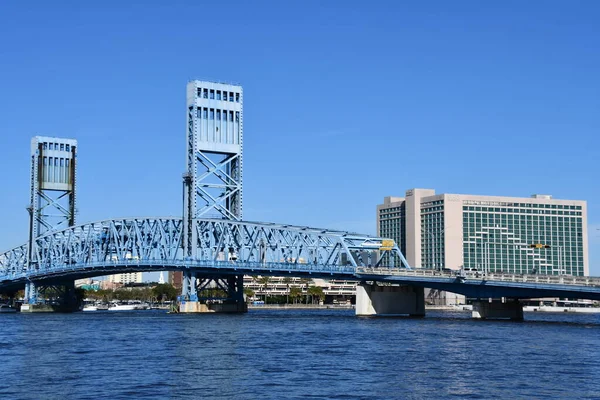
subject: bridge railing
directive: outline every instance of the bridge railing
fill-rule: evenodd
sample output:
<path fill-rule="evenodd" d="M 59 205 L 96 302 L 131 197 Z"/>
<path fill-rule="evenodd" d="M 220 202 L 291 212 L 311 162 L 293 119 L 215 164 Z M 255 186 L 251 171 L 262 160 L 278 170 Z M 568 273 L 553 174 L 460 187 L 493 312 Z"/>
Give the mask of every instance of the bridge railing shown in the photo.
<path fill-rule="evenodd" d="M 453 279 L 462 278 L 471 280 L 528 283 L 551 284 L 581 286 L 600 287 L 600 278 L 592 277 L 583 277 L 563 275 L 504 274 L 494 273 L 484 275 L 482 274 L 477 275 L 470 273 L 461 276 L 460 270 L 452 271 L 443 271 L 418 268 L 409 270 L 400 268 L 381 268 L 359 267 L 355 270 L 357 275 L 375 275 L 382 276 L 386 275 L 403 276 L 452 278 Z"/>
<path fill-rule="evenodd" d="M 248 262 L 201 260 L 139 260 L 128 259 L 103 262 L 94 262 L 83 264 L 63 264 L 53 267 L 50 273 L 46 270 L 41 271 L 37 274 L 31 271 L 11 275 L 9 279 L 34 278 L 38 275 L 48 278 L 79 272 L 84 273 L 95 271 L 105 274 L 113 274 L 119 271 L 125 272 L 130 271 L 154 271 L 195 269 L 214 270 L 219 270 L 224 272 L 239 271 L 248 275 L 278 272 L 283 274 L 288 273 L 300 273 L 324 275 L 345 275 L 349 280 L 354 276 L 355 268 L 351 266 L 344 266 L 334 265 L 326 266 L 320 265 L 265 262 Z"/>

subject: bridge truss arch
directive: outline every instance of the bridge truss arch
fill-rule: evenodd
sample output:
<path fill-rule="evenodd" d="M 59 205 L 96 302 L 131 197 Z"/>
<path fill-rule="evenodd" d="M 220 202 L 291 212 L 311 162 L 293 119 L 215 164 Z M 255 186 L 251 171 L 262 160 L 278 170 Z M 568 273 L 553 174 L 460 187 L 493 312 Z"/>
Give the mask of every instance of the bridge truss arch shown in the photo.
<path fill-rule="evenodd" d="M 194 254 L 185 256 L 183 249 L 184 227 L 182 218 L 167 217 L 163 218 L 149 217 L 104 220 L 71 227 L 38 237 L 33 243 L 31 260 L 27 257 L 28 243 L 0 254 L 0 287 L 38 280 L 68 279 L 135 271 L 188 270 L 192 269 L 222 273 L 275 275 L 280 274 L 325 276 L 329 275 L 353 277 L 357 267 L 374 267 L 393 262 L 395 257 L 399 258 L 404 266 L 409 267 L 396 244 L 391 248 L 382 246 L 385 239 L 372 236 L 306 227 L 268 223 L 212 219 L 193 219 L 196 243 Z"/>

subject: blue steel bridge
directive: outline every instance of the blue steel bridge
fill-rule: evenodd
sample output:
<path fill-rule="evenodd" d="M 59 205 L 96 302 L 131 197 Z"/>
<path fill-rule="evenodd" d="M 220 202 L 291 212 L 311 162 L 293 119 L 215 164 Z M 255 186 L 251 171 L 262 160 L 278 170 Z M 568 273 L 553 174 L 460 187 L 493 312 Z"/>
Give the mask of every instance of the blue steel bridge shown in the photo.
<path fill-rule="evenodd" d="M 207 275 L 214 277 L 234 275 L 293 276 L 394 283 L 449 291 L 473 298 L 510 298 L 555 297 L 583 298 L 600 300 L 600 278 L 542 275 L 491 274 L 485 277 L 461 276 L 454 272 L 441 272 L 429 269 L 410 268 L 396 244 L 386 248 L 390 241 L 378 237 L 305 227 L 256 222 L 247 222 L 217 219 L 196 219 L 194 223 L 197 240 L 197 252 L 190 257 L 183 254 L 183 220 L 179 218 L 133 218 L 100 221 L 71 227 L 38 237 L 33 244 L 36 263 L 27 263 L 28 243 L 0 254 L 0 289 L 21 289 L 27 282 L 35 281 L 44 286 L 69 280 L 127 272 L 177 270 L 198 276 Z M 189 296 L 198 295 L 194 288 L 187 287 L 183 294 Z M 401 260 L 400 265 L 394 267 L 392 254 Z"/>
<path fill-rule="evenodd" d="M 61 293 L 63 300 L 73 299 L 75 279 L 141 271 L 183 271 L 183 281 L 180 308 L 181 312 L 203 312 L 207 311 L 242 312 L 246 310 L 243 295 L 243 275 L 311 277 L 357 281 L 357 315 L 398 314 L 424 315 L 423 288 L 439 289 L 481 299 L 553 297 L 600 299 L 600 280 L 581 277 L 502 275 L 489 275 L 483 278 L 459 276 L 455 273 L 411 268 L 393 240 L 341 231 L 243 220 L 243 92 L 241 86 L 213 82 L 191 81 L 187 86 L 186 170 L 183 176 L 183 211 L 181 219 L 153 217 L 114 219 L 82 224 L 76 224 L 77 140 L 51 137 L 34 137 L 31 146 L 31 177 L 29 237 L 23 245 L 0 254 L 0 291 L 11 292 L 25 288 L 25 302 L 30 310 L 43 305 L 45 290 L 52 288 Z M 221 289 L 223 308 L 206 309 L 206 302 L 214 288 Z M 480 316 L 493 316 L 497 310 L 480 310 Z M 215 212 L 221 218 L 206 218 Z"/>
<path fill-rule="evenodd" d="M 183 218 L 140 218 L 105 220 L 71 227 L 38 237 L 33 244 L 34 262 L 28 262 L 28 243 L 0 254 L 0 287 L 20 286 L 29 281 L 45 283 L 128 272 L 177 270 L 187 272 L 230 275 L 286 275 L 336 279 L 355 279 L 357 266 L 377 267 L 389 254 L 395 254 L 407 266 L 403 255 L 395 244 L 386 250 L 380 251 L 385 241 L 381 238 L 338 231 L 269 223 L 251 222 L 217 219 L 195 219 L 193 223 L 197 240 L 195 253 L 184 257 L 183 240 Z"/>

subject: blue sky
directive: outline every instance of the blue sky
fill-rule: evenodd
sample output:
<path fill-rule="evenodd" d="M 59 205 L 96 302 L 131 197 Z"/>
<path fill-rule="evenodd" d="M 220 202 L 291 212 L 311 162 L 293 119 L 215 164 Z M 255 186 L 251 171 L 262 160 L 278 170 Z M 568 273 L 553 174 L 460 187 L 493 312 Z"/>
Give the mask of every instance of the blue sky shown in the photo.
<path fill-rule="evenodd" d="M 456 1 L 394 2 L 310 1 L 206 1 L 0 2 L 0 180 L 3 189 L 0 198 L 0 247 L 4 249 L 23 243 L 28 235 L 26 206 L 29 200 L 29 139 L 35 135 L 74 137 L 79 141 L 78 222 L 121 216 L 181 215 L 181 175 L 185 168 L 185 87 L 188 80 L 201 79 L 236 82 L 244 86 L 244 219 L 300 224 L 375 233 L 375 207 L 386 195 L 401 195 L 411 187 L 435 188 L 439 192 L 518 196 L 547 192 L 557 198 L 588 200 L 591 273 L 600 276 L 600 193 L 599 185 L 600 71 L 600 3 L 589 1 Z"/>

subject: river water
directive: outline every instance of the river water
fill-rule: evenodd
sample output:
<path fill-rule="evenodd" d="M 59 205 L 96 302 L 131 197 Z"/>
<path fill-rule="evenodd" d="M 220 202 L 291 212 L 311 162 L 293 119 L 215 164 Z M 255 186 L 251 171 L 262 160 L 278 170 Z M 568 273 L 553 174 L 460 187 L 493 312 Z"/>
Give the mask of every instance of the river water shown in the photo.
<path fill-rule="evenodd" d="M 351 310 L 252 310 L 246 315 L 193 315 L 167 314 L 163 311 L 93 312 L 66 314 L 0 314 L 0 360 L 1 364 L 0 399 L 340 399 L 525 398 L 600 398 L 600 315 L 525 313 L 526 322 L 472 320 L 466 312 L 429 311 L 426 318 L 356 318 Z"/>

